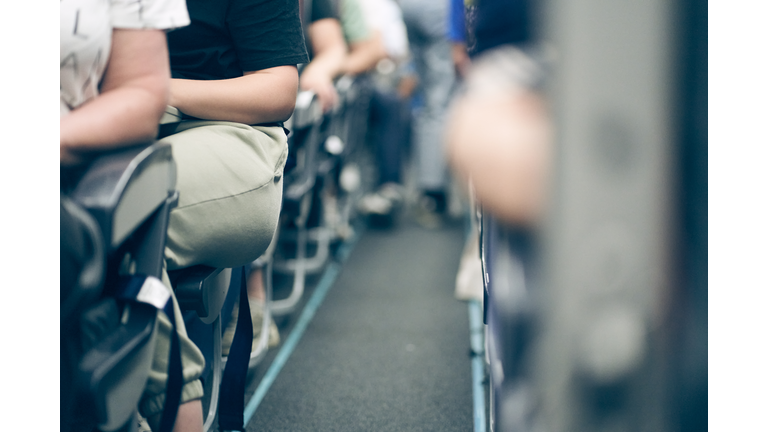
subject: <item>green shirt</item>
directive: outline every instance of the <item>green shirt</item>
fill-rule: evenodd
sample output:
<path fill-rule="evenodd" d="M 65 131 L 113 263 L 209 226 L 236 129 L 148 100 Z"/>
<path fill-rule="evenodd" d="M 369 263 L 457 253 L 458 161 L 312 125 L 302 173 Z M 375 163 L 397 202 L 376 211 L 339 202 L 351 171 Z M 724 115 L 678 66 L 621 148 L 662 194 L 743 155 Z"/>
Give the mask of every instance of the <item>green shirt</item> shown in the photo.
<path fill-rule="evenodd" d="M 352 44 L 358 42 L 368 39 L 371 35 L 367 22 L 365 20 L 362 9 L 359 4 L 359 0 L 341 0 L 340 15 L 341 25 L 344 37 L 348 44 Z"/>

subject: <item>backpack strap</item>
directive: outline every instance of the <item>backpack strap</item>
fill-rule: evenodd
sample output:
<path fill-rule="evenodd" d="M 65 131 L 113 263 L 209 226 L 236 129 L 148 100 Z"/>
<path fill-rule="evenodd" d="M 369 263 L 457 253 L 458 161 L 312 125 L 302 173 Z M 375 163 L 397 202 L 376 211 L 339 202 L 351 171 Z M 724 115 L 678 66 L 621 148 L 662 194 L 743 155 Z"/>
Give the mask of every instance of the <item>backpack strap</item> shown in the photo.
<path fill-rule="evenodd" d="M 173 428 L 180 403 L 183 380 L 180 349 L 180 345 L 174 311 L 174 306 L 169 290 L 158 278 L 144 275 L 132 275 L 121 277 L 113 295 L 122 301 L 148 304 L 165 313 L 172 325 L 168 377 L 166 385 L 166 393 L 165 404 L 160 425 L 160 432 L 170 432 Z"/>
<path fill-rule="evenodd" d="M 225 368 L 222 378 L 218 415 L 219 419 L 219 431 L 244 431 L 244 412 L 245 386 L 253 340 L 253 327 L 247 293 L 246 274 L 245 266 L 242 266 L 240 276 L 239 310 L 235 333 Z"/>

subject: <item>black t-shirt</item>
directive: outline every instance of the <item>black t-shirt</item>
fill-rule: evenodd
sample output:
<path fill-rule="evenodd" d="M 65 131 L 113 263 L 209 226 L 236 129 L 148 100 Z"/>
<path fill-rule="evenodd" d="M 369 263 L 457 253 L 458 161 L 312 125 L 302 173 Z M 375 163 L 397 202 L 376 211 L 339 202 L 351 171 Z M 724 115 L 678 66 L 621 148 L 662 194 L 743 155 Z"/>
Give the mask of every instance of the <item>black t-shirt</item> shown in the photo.
<path fill-rule="evenodd" d="M 306 40 L 305 40 L 310 56 L 310 61 L 314 55 L 312 51 L 312 42 L 307 30 L 308 30 L 307 20 L 310 23 L 314 23 L 320 20 L 331 18 L 339 20 L 339 14 L 337 13 L 336 4 L 333 0 L 300 0 L 299 3 L 304 25 L 305 36 Z M 307 5 L 311 7 L 308 11 L 306 8 Z"/>
<path fill-rule="evenodd" d="M 469 54 L 474 57 L 487 50 L 506 44 L 523 44 L 531 41 L 531 14 L 532 0 L 477 0 L 474 24 L 475 45 Z"/>
<path fill-rule="evenodd" d="M 191 22 L 189 26 L 168 33 L 168 44 L 173 78 L 209 80 L 233 78 L 242 76 L 243 72 L 260 70 L 273 67 L 306 63 L 308 58 L 300 22 L 297 0 L 186 0 Z"/>
<path fill-rule="evenodd" d="M 311 21 L 313 22 L 328 18 L 334 18 L 338 19 L 338 15 L 334 7 L 334 3 L 330 0 L 312 0 L 312 11 Z"/>

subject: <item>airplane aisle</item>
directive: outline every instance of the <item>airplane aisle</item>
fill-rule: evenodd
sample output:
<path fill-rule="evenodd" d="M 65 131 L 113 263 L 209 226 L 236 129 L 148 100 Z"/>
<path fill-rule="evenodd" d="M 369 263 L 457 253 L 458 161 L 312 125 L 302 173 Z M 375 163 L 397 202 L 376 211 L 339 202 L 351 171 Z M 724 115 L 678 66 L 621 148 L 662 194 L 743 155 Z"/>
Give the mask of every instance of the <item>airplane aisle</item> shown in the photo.
<path fill-rule="evenodd" d="M 318 277 L 309 282 L 301 308 L 279 323 L 283 342 L 255 370 L 246 395 L 248 431 L 469 431 L 473 426 L 470 344 L 467 305 L 453 298 L 454 280 L 464 240 L 464 229 L 461 223 L 454 223 L 439 230 L 426 230 L 405 219 L 395 229 L 386 231 L 367 229 L 351 248 L 335 279 Z M 303 307 L 325 283 L 328 290 L 318 308 L 302 335 L 290 335 L 297 329 Z M 260 385 L 268 388 L 254 408 L 253 394 Z M 271 386 L 264 386 L 264 375 L 272 379 Z M 275 363 L 282 363 L 282 368 L 276 368 Z"/>

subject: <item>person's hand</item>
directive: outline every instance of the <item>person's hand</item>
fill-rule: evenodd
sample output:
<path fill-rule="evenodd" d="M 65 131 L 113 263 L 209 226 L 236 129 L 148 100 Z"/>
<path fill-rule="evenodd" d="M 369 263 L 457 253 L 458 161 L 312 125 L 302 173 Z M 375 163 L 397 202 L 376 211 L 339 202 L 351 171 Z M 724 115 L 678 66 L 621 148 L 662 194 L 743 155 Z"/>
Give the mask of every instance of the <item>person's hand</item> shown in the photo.
<path fill-rule="evenodd" d="M 401 78 L 398 84 L 397 89 L 398 96 L 402 99 L 407 99 L 411 97 L 414 93 L 418 85 L 418 79 L 415 74 L 409 73 Z"/>
<path fill-rule="evenodd" d="M 466 45 L 463 43 L 452 43 L 452 58 L 455 70 L 458 76 L 463 79 L 467 76 L 471 63 L 470 58 L 467 52 Z"/>
<path fill-rule="evenodd" d="M 65 146 L 61 144 L 60 149 L 60 166 L 73 166 L 81 164 L 83 161 L 83 159 L 72 152 Z"/>
<path fill-rule="evenodd" d="M 338 103 L 338 95 L 335 87 L 330 77 L 324 76 L 320 74 L 309 74 L 303 73 L 300 78 L 300 88 L 303 90 L 309 90 L 314 91 L 321 105 L 323 112 L 328 112 Z"/>
<path fill-rule="evenodd" d="M 75 166 L 85 162 L 84 158 L 77 151 L 73 150 L 72 146 L 69 144 L 71 140 L 70 125 L 69 119 L 66 117 L 69 115 L 65 115 L 60 118 L 60 166 Z"/>

